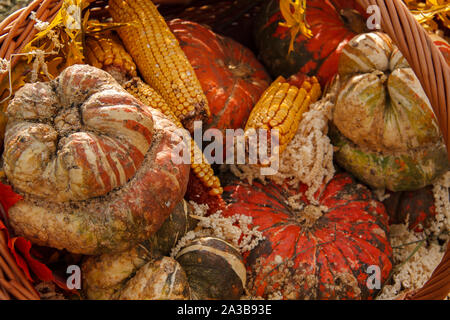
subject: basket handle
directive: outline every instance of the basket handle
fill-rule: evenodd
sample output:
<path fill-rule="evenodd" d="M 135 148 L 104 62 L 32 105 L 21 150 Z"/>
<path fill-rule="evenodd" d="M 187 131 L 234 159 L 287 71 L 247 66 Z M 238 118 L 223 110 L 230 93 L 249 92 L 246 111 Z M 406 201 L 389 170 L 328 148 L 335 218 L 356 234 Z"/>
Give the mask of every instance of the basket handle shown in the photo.
<path fill-rule="evenodd" d="M 366 9 L 373 4 L 379 7 L 381 16 L 381 27 L 393 40 L 409 63 L 419 80 L 432 106 L 444 138 L 447 148 L 450 161 L 450 134 L 449 130 L 450 124 L 450 68 L 441 53 L 435 45 L 426 31 L 416 20 L 402 1 L 398 0 L 357 0 Z M 437 299 L 444 299 L 450 291 L 450 242 L 441 262 L 434 271 L 429 279 L 422 288 L 406 294 L 402 299 L 414 300 Z"/>
<path fill-rule="evenodd" d="M 406 295 L 403 299 L 408 300 L 441 300 L 445 298 L 449 294 L 450 290 L 450 243 L 449 243 L 445 254 L 440 264 L 436 268 L 433 272 L 430 278 L 424 285 L 422 288 L 408 293 Z"/>

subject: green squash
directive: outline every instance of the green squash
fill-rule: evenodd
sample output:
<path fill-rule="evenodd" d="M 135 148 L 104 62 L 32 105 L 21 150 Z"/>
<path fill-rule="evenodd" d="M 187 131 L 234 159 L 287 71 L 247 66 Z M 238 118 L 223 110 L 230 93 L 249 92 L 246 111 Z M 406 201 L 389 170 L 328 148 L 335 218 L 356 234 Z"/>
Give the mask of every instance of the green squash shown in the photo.
<path fill-rule="evenodd" d="M 330 136 L 334 145 L 338 147 L 335 156 L 336 161 L 343 167 L 362 181 L 374 188 L 385 188 L 392 191 L 416 190 L 430 184 L 448 169 L 447 151 L 432 109 L 419 81 L 400 52 L 386 35 L 381 33 L 369 33 L 356 36 L 344 47 L 339 62 L 339 88 L 333 110 L 333 125 L 330 131 Z"/>

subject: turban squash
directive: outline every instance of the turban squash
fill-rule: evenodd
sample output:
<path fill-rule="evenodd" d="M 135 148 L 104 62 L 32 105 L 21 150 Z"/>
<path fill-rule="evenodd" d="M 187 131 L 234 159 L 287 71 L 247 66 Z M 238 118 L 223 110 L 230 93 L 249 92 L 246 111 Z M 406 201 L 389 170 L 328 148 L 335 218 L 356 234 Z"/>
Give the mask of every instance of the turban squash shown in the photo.
<path fill-rule="evenodd" d="M 137 299 L 141 300 L 158 299 L 238 299 L 243 295 L 246 279 L 246 273 L 242 257 L 238 250 L 225 241 L 217 238 L 207 237 L 197 238 L 186 242 L 174 259 L 168 257 L 171 250 L 186 233 L 194 229 L 197 221 L 191 218 L 192 208 L 186 201 L 182 200 L 157 232 L 137 246 L 119 253 L 108 253 L 96 256 L 88 256 L 82 263 L 83 287 L 83 293 L 87 299 L 104 300 L 112 299 L 119 300 Z"/>
<path fill-rule="evenodd" d="M 176 19 L 168 22 L 169 27 L 177 39 L 193 68 L 207 98 L 211 113 L 211 117 L 205 126 L 222 130 L 243 128 L 254 105 L 258 100 L 260 96 L 269 85 L 271 81 L 266 71 L 251 51 L 231 38 L 220 36 L 204 26 L 193 22 Z"/>
<path fill-rule="evenodd" d="M 353 0 L 306 0 L 306 19 L 311 28 L 313 34 L 312 38 L 308 39 L 300 33 L 296 34 L 293 52 L 288 53 L 291 40 L 291 29 L 278 24 L 285 21 L 280 10 L 280 0 L 268 0 L 263 7 L 255 23 L 255 41 L 261 59 L 273 77 L 280 75 L 287 77 L 300 71 L 311 76 L 316 76 L 323 86 L 336 74 L 338 59 L 343 46 L 357 34 L 363 32 L 365 28 L 365 23 L 363 19 L 363 9 Z"/>
<path fill-rule="evenodd" d="M 332 143 L 338 147 L 335 158 L 339 164 L 362 181 L 375 188 L 385 188 L 391 191 L 409 191 L 418 189 L 430 184 L 448 169 L 447 151 L 432 109 L 419 81 L 405 59 L 386 34 L 380 33 L 369 33 L 356 36 L 343 49 L 339 63 L 339 88 L 333 111 L 333 125 L 331 129 Z"/>
<path fill-rule="evenodd" d="M 38 244 L 83 254 L 94 254 L 124 250 L 147 238 L 159 228 L 185 193 L 189 175 L 189 165 L 172 163 L 172 151 L 183 139 L 176 133 L 177 127 L 156 110 L 144 105 L 129 94 L 105 71 L 86 65 L 75 65 L 65 69 L 54 81 L 27 84 L 17 92 L 7 109 L 9 119 L 5 133 L 4 169 L 9 182 L 24 198 L 9 210 L 11 224 L 17 233 Z"/>
<path fill-rule="evenodd" d="M 244 254 L 248 277 L 248 290 L 254 295 L 268 298 L 277 296 L 286 299 L 367 299 L 375 297 L 378 290 L 368 288 L 367 283 L 369 274 L 368 267 L 373 265 L 379 267 L 379 279 L 381 286 L 386 280 L 392 268 L 392 251 L 388 238 L 388 217 L 384 207 L 365 186 L 356 183 L 351 176 L 345 173 L 338 173 L 314 195 L 316 204 L 309 202 L 303 194 L 308 188 L 304 185 L 294 188 L 287 185 L 263 184 L 254 181 L 252 186 L 230 175 L 223 179 L 225 207 L 222 214 L 228 216 L 243 214 L 253 218 L 252 227 L 258 227 L 265 238 L 256 248 Z M 301 198 L 293 205 L 288 204 L 289 197 L 301 194 Z"/>

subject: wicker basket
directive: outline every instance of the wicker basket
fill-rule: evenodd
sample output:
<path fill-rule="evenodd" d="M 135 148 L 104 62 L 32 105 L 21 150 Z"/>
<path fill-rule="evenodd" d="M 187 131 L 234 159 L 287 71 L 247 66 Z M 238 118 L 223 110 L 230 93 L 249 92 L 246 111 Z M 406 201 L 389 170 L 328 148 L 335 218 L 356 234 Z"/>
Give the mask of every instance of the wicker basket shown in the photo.
<path fill-rule="evenodd" d="M 401 0 L 358 0 L 363 7 L 367 8 L 371 5 L 377 5 L 380 9 L 382 30 L 390 35 L 410 64 L 418 77 L 431 103 L 436 115 L 448 149 L 450 151 L 450 69 L 442 55 L 435 46 L 425 30 L 419 25 Z M 29 16 L 32 11 L 36 11 L 36 18 L 42 21 L 51 21 L 56 15 L 62 4 L 62 0 L 35 0 L 29 6 L 15 12 L 0 23 L 0 58 L 10 59 L 12 54 L 20 52 L 36 33 L 34 22 Z M 21 270 L 16 264 L 7 246 L 6 235 L 0 230 L 0 300 L 12 298 L 21 299 L 40 299 L 38 295 Z M 429 279 L 421 289 L 409 293 L 400 298 L 411 300 L 438 299 L 444 299 L 450 291 L 450 243 L 442 260 Z M 106 0 L 91 0 L 91 16 L 101 16 L 105 14 Z M 193 3 L 212 5 L 220 0 L 198 0 Z M 230 9 L 221 11 L 219 19 L 231 14 Z M 11 61 L 11 69 L 18 63 L 18 57 L 13 57 Z M 176 13 L 176 8 L 167 10 L 168 15 Z M 0 204 L 0 212 L 4 211 Z M 0 78 L 2 82 L 5 73 Z M 239 3 L 238 0 L 229 2 Z"/>

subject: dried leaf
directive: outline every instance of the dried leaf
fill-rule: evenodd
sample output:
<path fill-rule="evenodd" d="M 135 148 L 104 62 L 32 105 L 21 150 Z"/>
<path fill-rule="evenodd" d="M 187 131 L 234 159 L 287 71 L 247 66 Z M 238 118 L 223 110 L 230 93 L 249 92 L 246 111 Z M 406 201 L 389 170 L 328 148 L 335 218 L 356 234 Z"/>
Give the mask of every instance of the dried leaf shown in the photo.
<path fill-rule="evenodd" d="M 20 195 L 16 193 L 12 190 L 11 186 L 1 183 L 0 184 L 0 203 L 3 207 L 3 208 L 6 212 L 7 213 L 9 209 L 10 208 L 16 203 L 22 199 Z"/>
<path fill-rule="evenodd" d="M 75 290 L 68 289 L 65 279 L 61 276 L 56 274 L 44 263 L 40 261 L 42 257 L 39 251 L 42 247 L 36 247 L 28 240 L 22 237 L 11 237 L 7 227 L 8 211 L 12 206 L 22 199 L 20 195 L 14 192 L 10 186 L 0 182 L 0 206 L 6 214 L 4 217 L 0 217 L 0 231 L 2 231 L 6 234 L 9 250 L 14 258 L 18 266 L 22 269 L 29 281 L 34 282 L 35 278 L 41 281 L 51 281 L 53 282 L 69 294 L 77 294 L 79 293 Z"/>
<path fill-rule="evenodd" d="M 438 24 L 435 22 L 440 19 L 446 28 L 450 28 L 450 5 L 447 0 L 428 0 L 424 1 L 416 0 L 403 0 L 408 7 L 418 22 L 428 29 L 434 31 L 438 30 Z"/>
<path fill-rule="evenodd" d="M 115 30 L 121 27 L 128 26 L 131 24 L 129 23 L 124 23 L 104 22 L 100 22 L 97 20 L 89 20 L 86 29 L 86 34 L 93 35 L 91 34 L 99 33 L 107 31 Z"/>
<path fill-rule="evenodd" d="M 31 255 L 31 251 L 32 245 L 30 241 L 22 237 L 15 237 L 8 240 L 8 245 L 18 265 L 25 273 L 27 277 L 30 281 L 33 281 L 33 277 L 31 276 L 30 271 L 41 281 L 52 281 L 53 279 L 52 271 L 44 264 L 40 262 Z"/>
<path fill-rule="evenodd" d="M 20 195 L 14 192 L 10 186 L 5 184 L 0 183 L 0 203 L 6 214 L 6 217 L 3 217 L 5 225 L 0 218 L 0 230 L 2 230 L 6 233 L 8 240 L 8 246 L 19 267 L 23 270 L 29 280 L 34 281 L 30 273 L 29 268 L 36 275 L 38 279 L 45 281 L 49 281 L 53 279 L 51 270 L 46 266 L 37 260 L 29 253 L 32 246 L 31 242 L 22 237 L 15 237 L 11 238 L 7 228 L 6 228 L 5 224 L 7 224 L 8 214 L 9 209 L 22 199 Z"/>
<path fill-rule="evenodd" d="M 418 22 L 422 24 L 427 22 L 433 19 L 437 15 L 445 14 L 450 12 L 450 5 L 438 5 L 422 10 L 411 10 L 412 13 Z"/>
<path fill-rule="evenodd" d="M 43 30 L 37 33 L 33 40 L 25 46 L 23 53 L 29 53 L 29 61 L 34 58 L 36 59 L 36 53 L 43 52 L 47 59 L 43 62 L 46 64 L 51 64 L 51 67 L 46 67 L 50 78 L 57 76 L 61 70 L 73 64 L 84 63 L 83 46 L 84 34 L 89 18 L 89 10 L 82 15 L 83 10 L 89 5 L 89 1 L 85 0 L 64 0 L 60 10 L 50 24 Z"/>
<path fill-rule="evenodd" d="M 309 25 L 306 20 L 306 0 L 280 0 L 280 10 L 285 22 L 280 22 L 279 25 L 290 29 L 291 38 L 289 47 L 288 54 L 294 50 L 294 42 L 298 34 L 300 33 L 307 38 L 311 38 L 313 35 Z"/>

